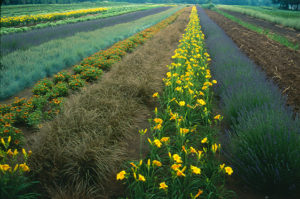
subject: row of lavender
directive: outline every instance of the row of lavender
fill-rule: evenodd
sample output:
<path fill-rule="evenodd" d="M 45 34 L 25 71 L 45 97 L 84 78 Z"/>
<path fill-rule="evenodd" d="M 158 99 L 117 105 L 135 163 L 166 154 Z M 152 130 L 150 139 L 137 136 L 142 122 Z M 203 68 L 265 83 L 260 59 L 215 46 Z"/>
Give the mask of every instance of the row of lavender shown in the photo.
<path fill-rule="evenodd" d="M 226 130 L 226 145 L 225 154 L 233 166 L 236 173 L 244 182 L 266 194 L 290 194 L 299 189 L 300 165 L 300 159 L 299 155 L 300 149 L 300 121 L 298 117 L 293 117 L 292 110 L 285 106 L 286 100 L 280 91 L 252 61 L 244 55 L 234 43 L 205 13 L 201 8 L 198 12 L 204 32 L 207 37 L 206 43 L 213 60 L 212 69 L 215 77 L 220 84 L 215 93 L 220 96 L 221 101 L 220 106 L 230 128 Z"/>

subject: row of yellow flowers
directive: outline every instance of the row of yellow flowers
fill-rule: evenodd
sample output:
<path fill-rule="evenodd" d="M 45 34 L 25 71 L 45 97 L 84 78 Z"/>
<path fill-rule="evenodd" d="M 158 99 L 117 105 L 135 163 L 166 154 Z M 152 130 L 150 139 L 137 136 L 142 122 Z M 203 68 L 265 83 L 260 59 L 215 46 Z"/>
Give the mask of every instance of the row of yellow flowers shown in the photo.
<path fill-rule="evenodd" d="M 1 17 L 0 21 L 0 25 L 3 27 L 15 26 L 22 25 L 26 25 L 35 23 L 59 20 L 72 17 L 78 17 L 83 16 L 89 14 L 94 14 L 109 10 L 106 8 L 99 7 L 101 8 L 84 9 L 69 11 L 68 12 L 56 13 L 41 14 L 35 15 L 28 15 L 9 17 Z"/>
<path fill-rule="evenodd" d="M 218 114 L 213 117 L 211 104 L 212 92 L 210 88 L 218 82 L 215 80 L 211 80 L 212 76 L 208 67 L 211 59 L 204 46 L 204 35 L 201 30 L 196 7 L 193 6 L 189 23 L 177 49 L 173 58 L 175 62 L 168 66 L 169 70 L 163 80 L 165 84 L 165 88 L 164 92 L 160 97 L 159 93 L 154 93 L 153 97 L 158 98 L 161 105 L 161 111 L 155 108 L 155 117 L 151 122 L 151 134 L 148 139 L 150 146 L 150 152 L 147 159 L 136 162 L 131 162 L 126 169 L 117 174 L 117 180 L 124 180 L 127 185 L 127 195 L 131 198 L 190 198 L 194 199 L 199 197 L 206 198 L 230 198 L 232 193 L 228 191 L 222 186 L 225 182 L 225 174 L 230 175 L 234 172 L 231 167 L 226 165 L 218 160 L 219 154 L 221 149 L 221 145 L 215 142 L 213 124 L 217 125 L 222 118 L 222 116 Z M 139 131 L 140 136 L 144 136 L 148 129 Z"/>

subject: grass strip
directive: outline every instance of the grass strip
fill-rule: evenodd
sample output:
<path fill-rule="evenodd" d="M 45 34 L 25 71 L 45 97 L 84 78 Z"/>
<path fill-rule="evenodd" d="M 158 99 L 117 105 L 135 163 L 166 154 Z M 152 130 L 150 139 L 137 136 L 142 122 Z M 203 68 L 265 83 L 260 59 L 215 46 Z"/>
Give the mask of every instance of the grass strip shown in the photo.
<path fill-rule="evenodd" d="M 18 194 L 23 193 L 28 186 L 32 186 L 35 182 L 28 181 L 28 178 L 23 175 L 31 169 L 25 164 L 30 153 L 23 151 L 24 158 L 20 156 L 17 160 L 18 151 L 24 143 L 23 134 L 21 130 L 14 126 L 19 125 L 23 125 L 36 126 L 47 119 L 51 119 L 60 112 L 62 105 L 63 97 L 68 95 L 71 89 L 78 89 L 87 83 L 85 82 L 95 80 L 102 74 L 95 71 L 101 71 L 101 66 L 94 66 L 82 63 L 81 67 L 82 71 L 78 73 L 77 66 L 74 66 L 74 72 L 78 74 L 72 76 L 64 71 L 54 76 L 53 80 L 44 80 L 36 85 L 33 91 L 36 95 L 29 99 L 16 99 L 12 104 L 6 105 L 0 105 L 0 134 L 1 144 L 0 153 L 3 157 L 0 163 L 1 168 L 0 181 L 3 197 L 4 198 L 17 198 Z M 180 10 L 172 16 L 157 24 L 123 41 L 117 43 L 109 49 L 99 52 L 93 56 L 94 60 L 97 61 L 95 57 L 104 54 L 111 65 L 119 60 L 127 53 L 132 52 L 133 49 L 141 45 L 159 31 L 175 21 L 178 16 L 184 11 Z M 26 184 L 29 185 L 18 191 L 11 192 L 11 183 L 21 183 L 14 186 L 20 186 L 20 187 Z M 24 160 L 23 167 L 20 167 L 20 172 L 11 172 L 22 159 Z M 96 64 L 107 61 L 102 58 Z M 14 181 L 19 178 L 18 182 Z M 11 152 L 15 149 L 16 152 Z M 2 169 L 3 165 L 6 168 Z M 10 195 L 5 195 L 6 192 Z M 36 196 L 34 193 L 32 196 Z"/>
<path fill-rule="evenodd" d="M 168 17 L 180 9 L 182 7 L 175 7 L 159 13 L 139 19 L 129 23 L 119 24 L 115 26 L 108 27 L 93 31 L 87 32 L 82 32 L 70 37 L 50 41 L 24 51 L 17 50 L 7 55 L 3 56 L 1 60 L 2 68 L 0 75 L 0 99 L 4 99 L 32 85 L 39 80 L 45 77 L 49 77 L 67 67 L 74 65 L 84 58 L 100 50 L 108 47 L 118 41 L 126 38 L 159 22 Z"/>
<path fill-rule="evenodd" d="M 149 6 L 142 5 L 138 6 L 131 6 L 113 7 L 109 10 L 104 13 L 102 13 L 98 15 L 92 16 L 88 16 L 77 18 L 72 18 L 61 20 L 54 22 L 49 22 L 38 24 L 33 26 L 19 27 L 18 28 L 12 27 L 9 28 L 5 27 L 1 27 L 0 34 L 1 35 L 10 34 L 14 33 L 30 31 L 31 30 L 44 28 L 49 27 L 53 27 L 66 24 L 82 22 L 92 20 L 100 19 L 109 17 L 116 16 L 128 13 L 139 11 L 160 7 L 162 7 L 158 5 L 156 6 Z"/>
<path fill-rule="evenodd" d="M 242 13 L 248 15 L 278 24 L 300 30 L 300 21 L 299 23 L 300 12 L 294 11 L 289 11 L 281 10 L 273 8 L 267 8 L 269 9 L 259 7 L 241 6 L 220 5 L 217 5 L 217 8 L 225 9 L 231 11 Z"/>
<path fill-rule="evenodd" d="M 204 43 L 204 35 L 201 31 L 198 17 L 196 7 L 193 7 L 190 17 L 190 21 L 182 38 L 173 58 L 175 62 L 168 66 L 169 70 L 163 80 L 165 84 L 165 89 L 162 94 L 154 93 L 153 97 L 158 98 L 161 105 L 159 109 L 155 108 L 155 118 L 150 121 L 151 128 L 150 131 L 151 135 L 148 139 L 150 150 L 148 157 L 144 160 L 130 162 L 124 171 L 120 171 L 117 175 L 117 180 L 124 180 L 127 187 L 127 197 L 132 198 L 168 198 L 172 199 L 187 198 L 198 198 L 199 196 L 203 198 L 232 198 L 232 193 L 224 188 L 225 174 L 231 175 L 233 171 L 230 167 L 220 163 L 218 159 L 219 153 L 221 146 L 217 144 L 215 136 L 218 131 L 212 126 L 222 119 L 221 115 L 213 116 L 212 109 L 212 96 L 211 87 L 218 82 L 211 80 L 211 76 L 209 66 L 210 57 L 206 51 Z M 142 140 L 147 128 L 139 131 Z"/>
<path fill-rule="evenodd" d="M 214 92 L 221 98 L 220 107 L 225 117 L 226 125 L 231 127 L 226 130 L 229 139 L 224 141 L 224 146 L 225 155 L 232 165 L 238 176 L 247 185 L 258 190 L 271 197 L 284 195 L 284 198 L 290 198 L 291 194 L 299 189 L 299 172 L 300 160 L 299 156 L 300 148 L 299 142 L 300 138 L 300 121 L 298 117 L 293 118 L 292 110 L 285 106 L 286 100 L 274 83 L 267 79 L 265 74 L 244 54 L 240 50 L 230 38 L 202 10 L 199 14 L 202 19 L 201 25 L 205 28 L 205 33 L 208 37 L 206 43 L 213 60 L 212 71 L 219 85 Z"/>
<path fill-rule="evenodd" d="M 289 39 L 283 36 L 271 32 L 270 30 L 262 28 L 252 24 L 248 23 L 229 14 L 218 9 L 216 9 L 214 8 L 213 10 L 224 16 L 229 19 L 237 23 L 246 28 L 256 32 L 260 34 L 266 35 L 269 39 L 273 40 L 287 47 L 295 50 L 299 50 L 299 45 L 297 42 L 296 44 L 290 41 L 289 40 Z"/>

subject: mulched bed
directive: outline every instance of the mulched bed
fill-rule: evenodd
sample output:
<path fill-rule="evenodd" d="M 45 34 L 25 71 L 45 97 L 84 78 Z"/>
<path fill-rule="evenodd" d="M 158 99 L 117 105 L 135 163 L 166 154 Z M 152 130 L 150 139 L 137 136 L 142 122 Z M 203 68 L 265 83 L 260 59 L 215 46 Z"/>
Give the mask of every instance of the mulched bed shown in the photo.
<path fill-rule="evenodd" d="M 1 35 L 1 54 L 4 55 L 19 49 L 28 49 L 29 47 L 36 46 L 48 41 L 55 39 L 59 39 L 71 36 L 79 32 L 86 32 L 122 23 L 126 23 L 151 15 L 164 11 L 171 7 L 160 7 L 156 8 L 140 11 L 130 13 L 111 17 L 100 19 L 69 24 L 62 25 L 53 27 L 48 27 L 41 29 L 36 29 L 31 31 L 6 35 Z"/>
<path fill-rule="evenodd" d="M 262 35 L 247 29 L 219 14 L 213 11 L 209 10 L 205 10 L 206 14 L 222 28 L 228 36 L 232 38 L 234 42 L 238 45 L 241 50 L 251 59 L 264 70 L 268 77 L 272 79 L 279 87 L 282 91 L 282 95 L 283 94 L 287 96 L 287 105 L 292 106 L 295 112 L 300 112 L 300 52 L 298 51 L 292 50 L 274 41 L 269 39 L 264 35 Z"/>

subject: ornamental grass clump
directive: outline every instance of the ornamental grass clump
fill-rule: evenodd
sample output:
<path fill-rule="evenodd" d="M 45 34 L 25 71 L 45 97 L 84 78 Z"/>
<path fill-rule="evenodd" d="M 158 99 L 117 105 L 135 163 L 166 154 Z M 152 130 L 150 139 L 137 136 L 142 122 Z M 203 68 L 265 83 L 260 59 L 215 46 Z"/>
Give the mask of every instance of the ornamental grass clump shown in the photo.
<path fill-rule="evenodd" d="M 274 192 L 274 188 L 291 192 L 295 191 L 299 185 L 300 173 L 299 171 L 300 161 L 299 155 L 300 151 L 300 136 L 300 124 L 299 120 L 290 120 L 292 117 L 292 112 L 287 112 L 283 107 L 273 106 L 272 107 L 264 106 L 262 107 L 257 107 L 253 110 L 249 111 L 243 110 L 239 116 L 236 124 L 234 124 L 230 133 L 231 142 L 229 148 L 230 153 L 229 158 L 233 163 L 239 172 L 241 172 L 241 177 L 249 184 L 259 190 L 265 190 L 270 193 Z"/>
<path fill-rule="evenodd" d="M 217 130 L 212 128 L 212 124 L 217 123 L 223 118 L 220 114 L 213 116 L 212 109 L 212 94 L 211 87 L 218 82 L 212 79 L 211 73 L 208 67 L 211 60 L 210 55 L 206 52 L 204 44 L 204 35 L 201 31 L 196 8 L 193 7 L 190 17 L 190 21 L 182 38 L 173 58 L 174 62 L 168 66 L 169 71 L 164 79 L 165 89 L 162 95 L 157 92 L 153 94 L 153 98 L 157 98 L 161 105 L 159 109 L 155 108 L 155 118 L 150 120 L 151 128 L 151 136 L 147 139 L 150 146 L 150 151 L 148 157 L 143 160 L 130 162 L 126 169 L 117 173 L 116 180 L 124 180 L 128 188 L 127 195 L 131 198 L 190 198 L 195 199 L 200 197 L 205 198 L 231 198 L 233 194 L 224 188 L 225 175 L 232 175 L 233 170 L 230 166 L 223 164 L 218 160 L 221 147 L 216 141 L 215 137 Z M 147 130 L 139 130 L 141 136 Z"/>

